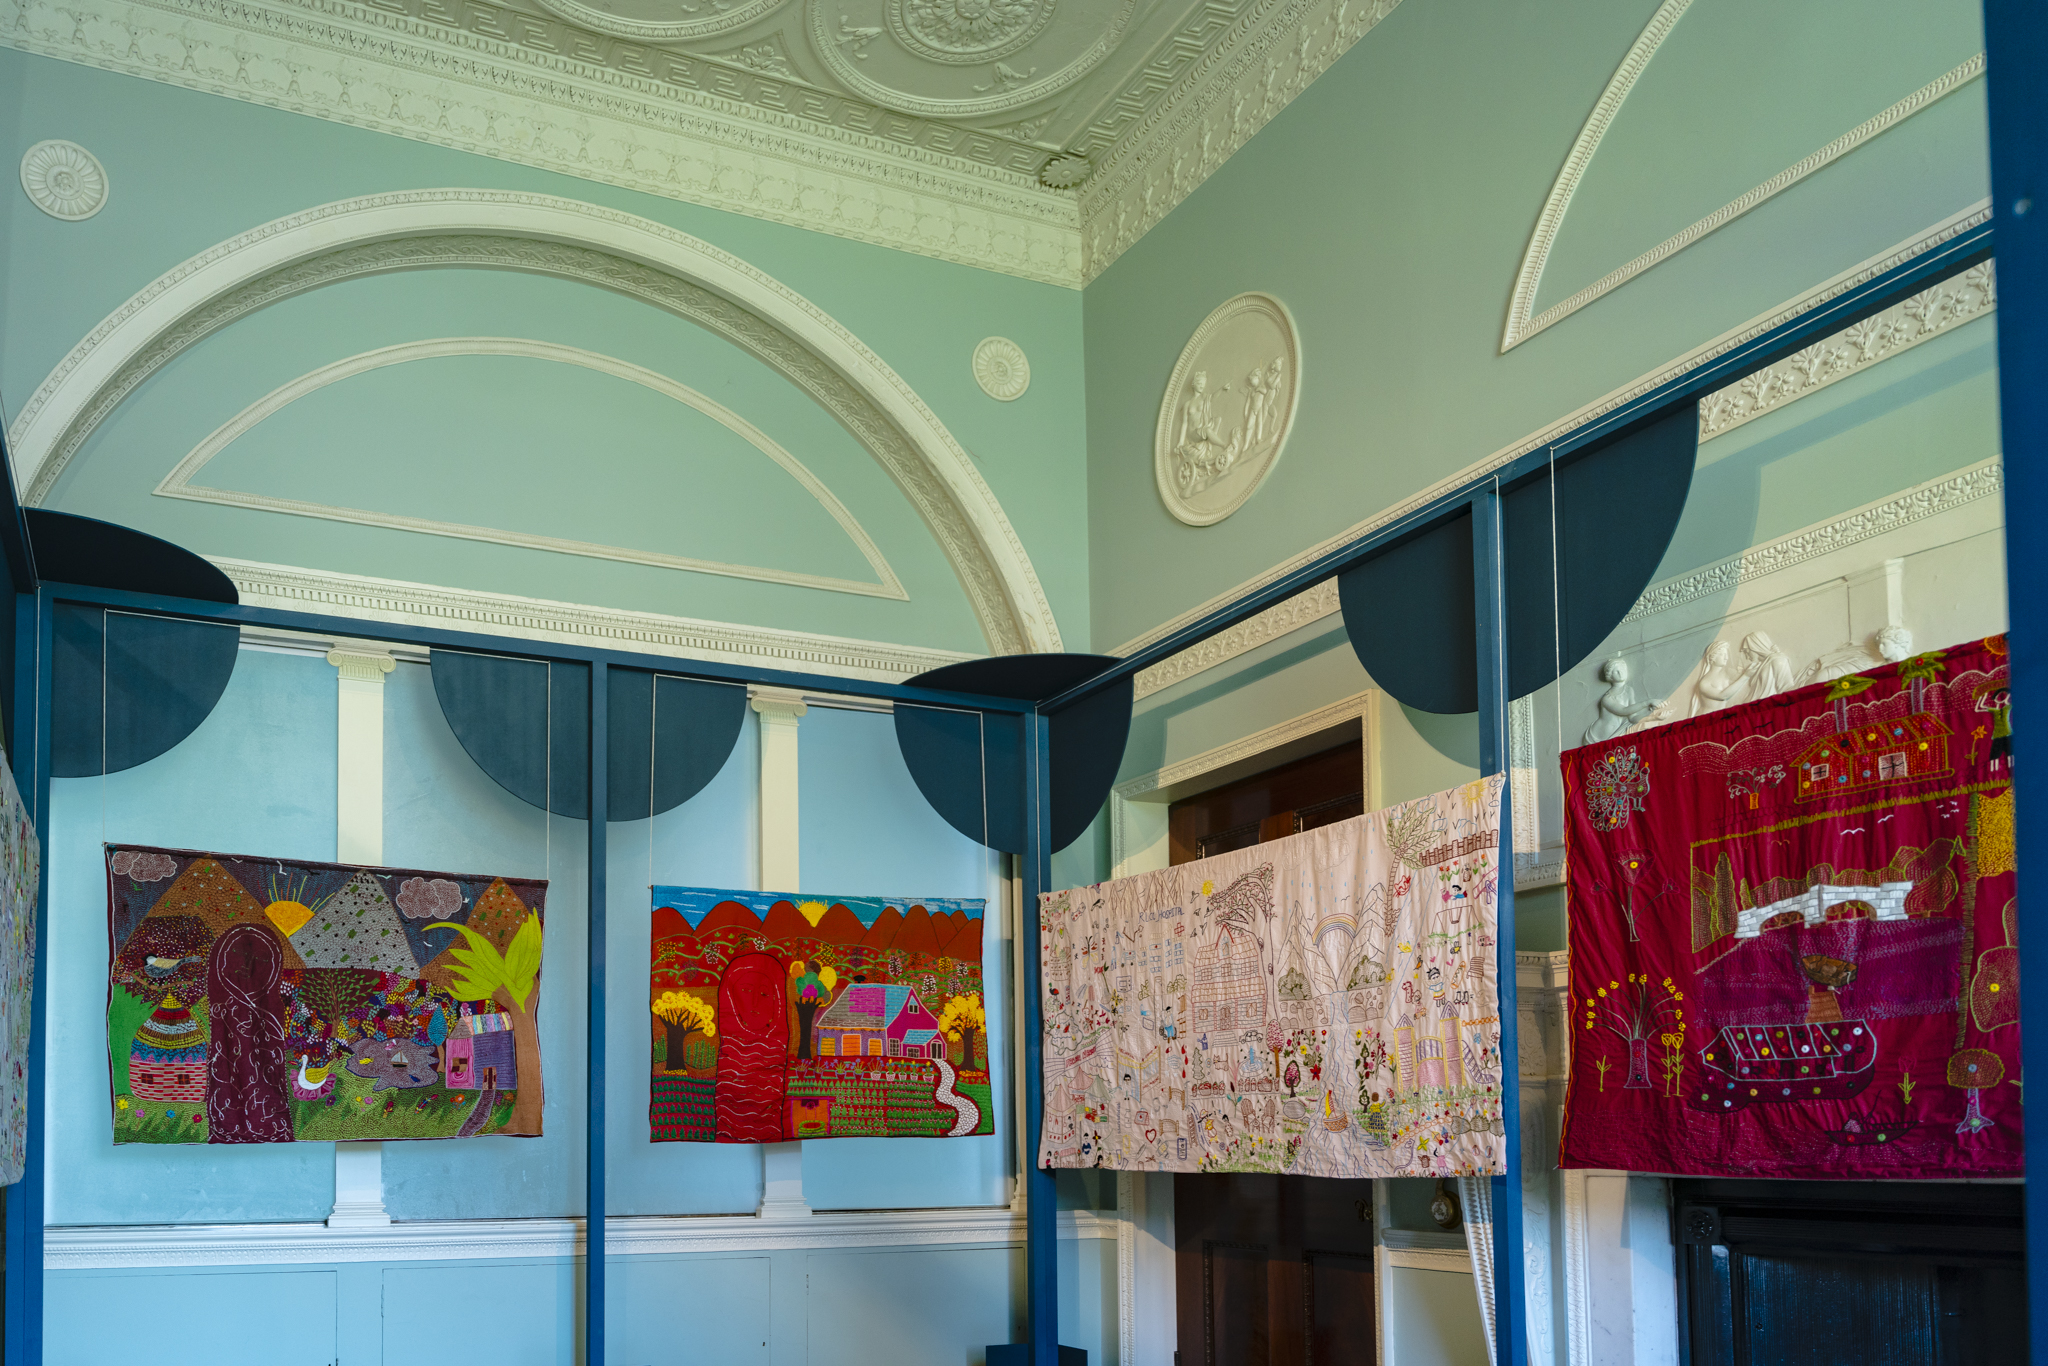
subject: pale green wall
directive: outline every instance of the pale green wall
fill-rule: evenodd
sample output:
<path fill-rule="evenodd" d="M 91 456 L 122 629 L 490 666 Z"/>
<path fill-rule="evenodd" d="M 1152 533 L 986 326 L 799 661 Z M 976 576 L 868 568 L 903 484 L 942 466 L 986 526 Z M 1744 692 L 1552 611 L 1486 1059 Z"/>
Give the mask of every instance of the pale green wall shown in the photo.
<path fill-rule="evenodd" d="M 56 505 L 129 522 L 216 553 L 379 576 L 979 652 L 986 647 L 936 543 L 884 473 L 788 385 L 689 325 L 585 285 L 449 270 L 334 286 L 240 321 L 146 384 L 86 450 Z M 1023 539 L 1067 639 L 1086 645 L 1088 626 L 1080 293 L 8 50 L 0 57 L 1 118 L 0 162 L 51 136 L 79 142 L 106 164 L 112 190 L 105 210 L 81 224 L 43 216 L 12 183 L 1 188 L 0 390 L 11 414 L 80 338 L 132 293 L 187 257 L 272 219 L 351 196 L 419 188 L 473 187 L 542 192 L 634 213 L 695 235 L 744 259 L 828 312 L 901 374 L 972 455 Z M 559 340 L 628 356 L 731 403 L 809 462 L 876 537 L 913 596 L 904 604 L 154 499 L 147 491 L 204 434 L 277 383 L 367 347 L 473 331 Z M 598 499 L 581 520 L 616 518 L 645 541 L 663 531 L 642 505 L 684 495 L 671 484 L 600 486 L 594 456 L 643 449 L 662 421 L 643 402 L 601 403 L 580 449 L 566 451 L 510 409 L 462 422 L 496 388 L 511 396 L 525 384 L 510 361 L 496 363 L 441 426 L 473 433 L 472 450 L 444 455 L 473 480 L 495 482 L 500 506 L 524 489 L 528 521 L 554 521 L 564 498 Z M 756 497 L 773 479 L 740 485 L 716 512 L 717 540 L 758 539 L 761 564 L 815 568 L 846 556 L 797 544 L 817 519 L 780 496 Z M 288 411 L 250 447 L 334 473 L 391 432 L 365 404 L 339 422 Z M 970 350 L 991 333 L 1017 340 L 1032 360 L 1032 388 L 1016 403 L 995 403 L 973 383 Z M 464 521 L 462 499 L 400 477 L 376 492 L 379 503 L 428 502 L 416 515 Z M 391 413 L 402 416 L 432 402 L 438 390 L 422 363 L 384 377 Z M 692 555 L 686 524 L 658 548 Z M 330 409 L 349 409 L 347 387 L 330 394 Z M 87 472 L 103 452 L 100 483 Z"/>
<path fill-rule="evenodd" d="M 1479 0 L 1405 2 L 1086 290 L 1093 608 L 1097 647 L 1112 647 L 1221 592 L 1971 204 L 1987 194 L 1981 82 L 1952 95 L 1503 356 L 1498 351 L 1510 293 L 1533 223 L 1590 108 L 1656 6 L 1651 0 L 1595 0 L 1570 6 L 1504 6 Z M 1975 52 L 1976 7 L 1965 0 L 1892 0 L 1825 21 L 1797 18 L 1803 8 L 1701 0 L 1681 23 L 1624 108 L 1559 241 L 1560 288 L 1575 289 L 1726 200 L 1726 186 L 1785 165 L 1779 140 L 1759 133 L 1786 119 L 1800 157 Z M 1277 471 L 1244 509 L 1212 528 L 1188 528 L 1169 517 L 1152 484 L 1152 431 L 1167 376 L 1190 332 L 1217 303 L 1247 288 L 1274 292 L 1292 308 L 1301 332 L 1303 385 L 1297 422 Z"/>

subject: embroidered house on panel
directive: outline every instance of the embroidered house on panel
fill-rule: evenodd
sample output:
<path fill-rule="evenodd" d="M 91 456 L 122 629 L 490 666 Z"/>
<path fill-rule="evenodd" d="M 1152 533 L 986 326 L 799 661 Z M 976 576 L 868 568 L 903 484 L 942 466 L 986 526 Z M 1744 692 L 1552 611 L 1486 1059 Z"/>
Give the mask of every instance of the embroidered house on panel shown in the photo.
<path fill-rule="evenodd" d="M 813 1055 L 817 1057 L 878 1056 L 923 1058 L 943 1056 L 943 1042 L 938 1033 L 938 1021 L 908 984 L 850 986 L 813 1024 Z"/>
<path fill-rule="evenodd" d="M 1951 771 L 1947 742 L 1953 731 L 1931 713 L 1917 712 L 1883 721 L 1869 723 L 1814 741 L 1799 754 L 1796 800 L 1811 800 L 1847 791 Z"/>
<path fill-rule="evenodd" d="M 167 1103 L 204 1102 L 207 1086 L 207 1056 L 206 1033 L 191 1011 L 172 993 L 138 1028 L 129 1052 L 130 1091 L 138 1100 Z"/>
<path fill-rule="evenodd" d="M 1262 1027 L 1266 1013 L 1266 990 L 1257 941 L 1251 933 L 1222 927 L 1215 941 L 1197 952 L 1193 977 L 1194 1027 L 1198 1030 Z"/>

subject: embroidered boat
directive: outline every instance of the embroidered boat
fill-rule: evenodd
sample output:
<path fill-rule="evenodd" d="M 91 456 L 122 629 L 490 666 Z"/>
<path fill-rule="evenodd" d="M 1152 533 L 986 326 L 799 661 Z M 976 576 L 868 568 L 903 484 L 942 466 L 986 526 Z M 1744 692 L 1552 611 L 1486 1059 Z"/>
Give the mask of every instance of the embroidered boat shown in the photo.
<path fill-rule="evenodd" d="M 1863 1091 L 1871 1080 L 1877 1052 L 1874 1038 L 1865 1021 L 1851 1019 L 1798 1024 L 1727 1026 L 1720 1030 L 1701 1055 L 1707 1080 L 1688 1094 L 1688 1102 L 1694 1107 L 1727 1114 L 1755 1103 L 1847 1098 Z"/>

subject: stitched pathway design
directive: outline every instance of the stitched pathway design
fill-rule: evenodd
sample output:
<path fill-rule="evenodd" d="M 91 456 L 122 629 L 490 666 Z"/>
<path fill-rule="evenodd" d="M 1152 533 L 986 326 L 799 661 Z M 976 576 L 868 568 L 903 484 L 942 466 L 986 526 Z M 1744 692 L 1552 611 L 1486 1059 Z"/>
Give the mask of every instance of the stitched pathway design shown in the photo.
<path fill-rule="evenodd" d="M 939 1102 L 954 1109 L 960 1115 L 947 1136 L 962 1136 L 972 1134 L 979 1125 L 980 1111 L 973 1100 L 959 1095 L 953 1089 L 956 1073 L 949 1061 L 941 1058 L 933 1060 L 941 1076 L 935 1095 Z"/>

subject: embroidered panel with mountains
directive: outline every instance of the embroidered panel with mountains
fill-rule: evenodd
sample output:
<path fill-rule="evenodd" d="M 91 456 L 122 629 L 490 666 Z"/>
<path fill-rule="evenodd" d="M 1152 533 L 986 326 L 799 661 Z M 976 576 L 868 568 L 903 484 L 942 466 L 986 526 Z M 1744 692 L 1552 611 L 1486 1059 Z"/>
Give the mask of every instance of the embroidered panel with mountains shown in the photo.
<path fill-rule="evenodd" d="M 114 1142 L 168 1144 L 455 1138 L 541 1134 L 542 1084 L 537 1019 L 546 882 L 538 880 L 389 869 L 110 844 L 106 847 L 110 965 L 107 1021 Z"/>

